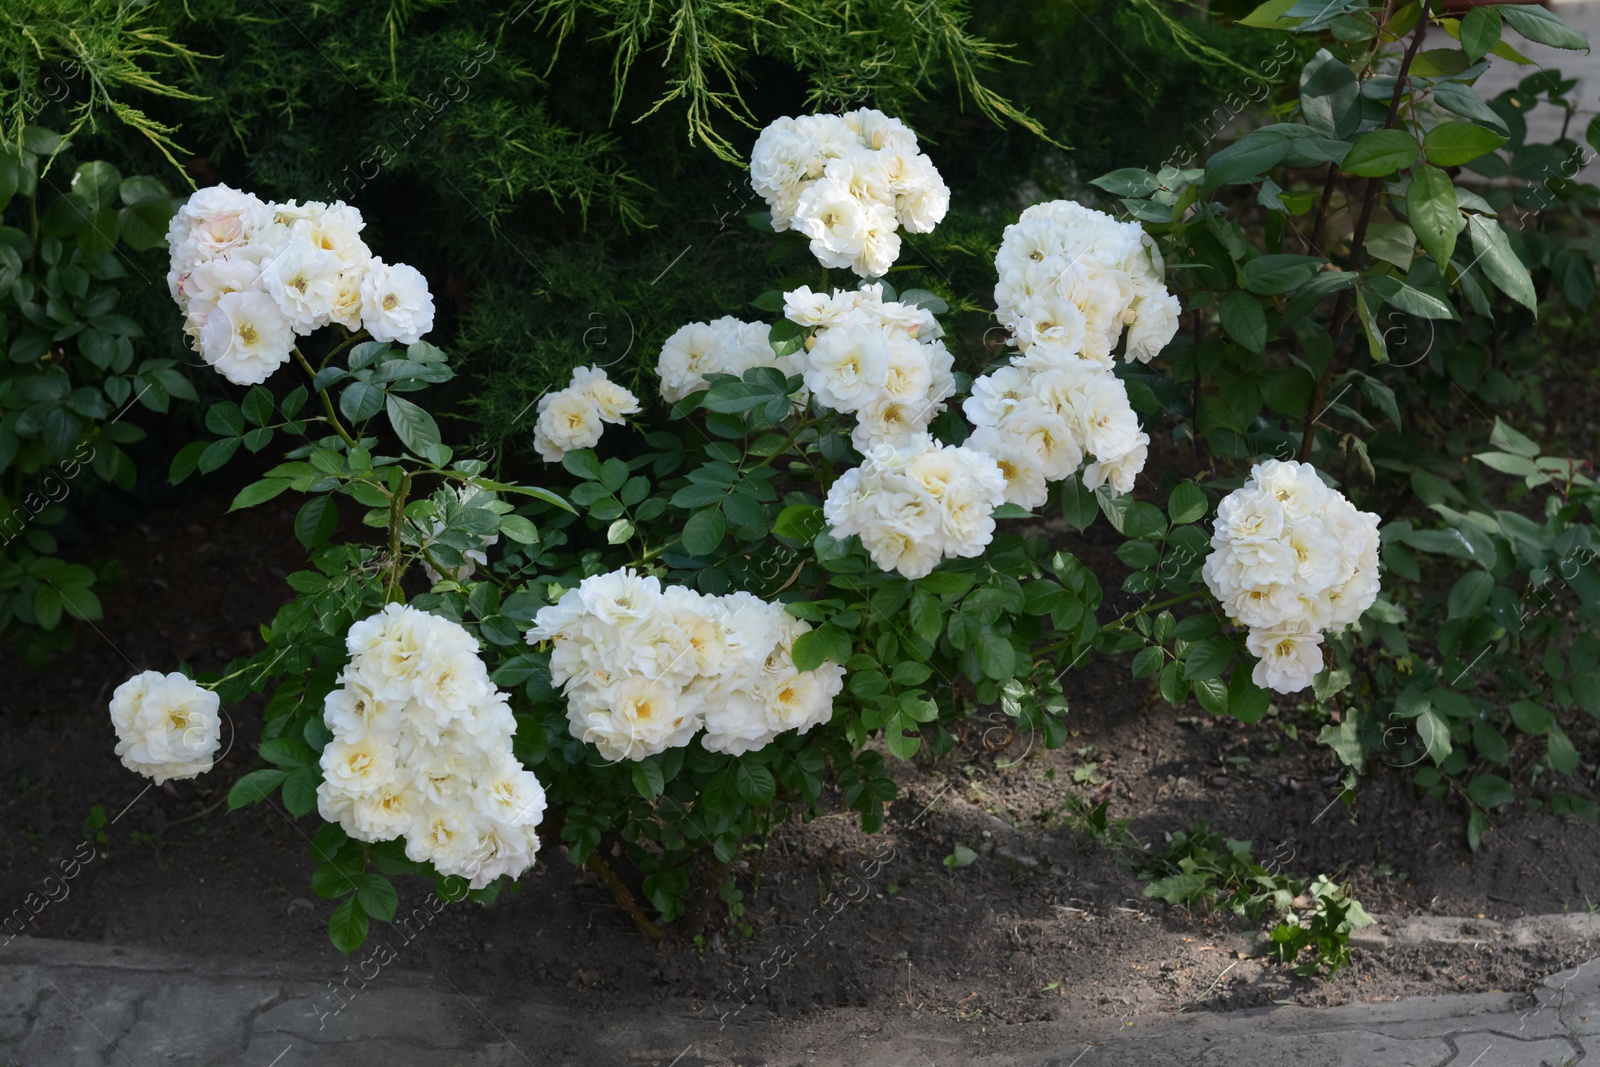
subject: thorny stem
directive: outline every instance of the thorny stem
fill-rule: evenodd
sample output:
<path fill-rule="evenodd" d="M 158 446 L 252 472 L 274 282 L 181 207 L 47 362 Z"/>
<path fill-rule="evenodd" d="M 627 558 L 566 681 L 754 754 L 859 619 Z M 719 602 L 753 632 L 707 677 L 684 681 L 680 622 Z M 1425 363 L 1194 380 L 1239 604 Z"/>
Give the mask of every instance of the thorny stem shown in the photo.
<path fill-rule="evenodd" d="M 386 582 L 385 603 L 398 601 L 399 582 L 404 572 L 404 565 L 401 550 L 401 532 L 404 519 L 404 507 L 410 491 L 412 474 L 406 471 L 402 477 L 400 485 L 391 498 L 389 521 L 389 538 L 390 572 Z"/>
<path fill-rule="evenodd" d="M 365 330 L 359 330 L 349 335 L 332 348 L 324 357 L 321 366 L 326 367 L 334 357 L 364 338 L 369 336 Z"/>
<path fill-rule="evenodd" d="M 1161 601 L 1144 605 L 1128 612 L 1112 622 L 1101 628 L 1102 632 L 1121 628 L 1139 616 L 1164 609 L 1204 595 L 1207 590 L 1199 587 L 1186 593 Z M 1062 650 L 1070 646 L 1075 639 L 1064 640 L 1046 645 L 1034 654 L 1040 656 Z"/>
<path fill-rule="evenodd" d="M 585 866 L 597 875 L 609 890 L 615 903 L 629 915 L 639 932 L 658 942 L 663 942 L 666 935 L 645 915 L 632 894 L 598 852 L 591 851 L 585 860 Z"/>
<path fill-rule="evenodd" d="M 1323 402 L 1329 377 L 1349 312 L 1349 288 L 1339 292 L 1330 321 L 1330 335 L 1334 343 L 1328 362 L 1318 380 L 1304 421 L 1299 461 L 1309 462 L 1315 441 L 1316 420 Z M 1433 0 L 1423 0 L 1416 27 L 1399 69 L 1383 129 L 1390 129 L 1394 126 L 1408 82 L 1409 70 L 1426 34 Z M 1382 183 L 1378 178 L 1368 178 L 1361 211 L 1353 233 L 1348 269 L 1358 269 L 1363 256 L 1365 239 Z"/>
<path fill-rule="evenodd" d="M 357 443 L 344 427 L 336 414 L 332 401 L 325 388 L 317 390 L 325 411 L 327 420 L 347 447 L 356 447 Z M 317 372 L 296 345 L 290 350 L 315 385 Z"/>

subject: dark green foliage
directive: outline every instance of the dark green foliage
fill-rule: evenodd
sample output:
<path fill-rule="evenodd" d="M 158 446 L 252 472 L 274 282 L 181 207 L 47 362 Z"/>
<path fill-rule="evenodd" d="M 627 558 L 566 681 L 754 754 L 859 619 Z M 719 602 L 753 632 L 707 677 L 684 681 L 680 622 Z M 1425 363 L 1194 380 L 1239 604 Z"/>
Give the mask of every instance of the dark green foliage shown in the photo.
<path fill-rule="evenodd" d="M 478 0 L 285 4 L 262 0 L 166 0 L 145 22 L 155 36 L 139 37 L 124 23 L 102 25 L 90 47 L 111 56 L 128 53 L 198 99 L 159 98 L 110 85 L 178 133 L 195 155 L 186 167 L 198 184 L 227 181 L 273 199 L 347 199 L 368 216 L 370 241 L 429 275 L 473 387 L 455 395 L 485 439 L 527 447 L 526 405 L 578 363 L 610 364 L 613 378 L 642 385 L 662 340 L 682 323 L 738 312 L 752 276 L 777 282 L 787 270 L 816 285 L 816 268 L 799 259 L 768 266 L 770 245 L 745 229 L 741 215 L 763 207 L 735 164 L 762 125 L 779 115 L 873 105 L 910 121 L 955 192 L 956 211 L 936 233 L 918 239 L 902 261 L 916 273 L 896 285 L 983 294 L 993 285 L 991 256 L 1004 222 L 1029 186 L 1054 196 L 1077 186 L 1078 175 L 1165 158 L 1257 65 L 1271 35 L 1196 20 L 1180 3 L 1088 0 L 1075 4 L 921 2 L 652 4 L 604 0 L 537 0 L 526 6 Z M 110 135 L 103 152 L 120 165 L 150 155 L 137 141 Z M 68 81 L 55 108 L 101 107 Z M 981 325 L 974 325 L 967 357 L 981 367 Z"/>

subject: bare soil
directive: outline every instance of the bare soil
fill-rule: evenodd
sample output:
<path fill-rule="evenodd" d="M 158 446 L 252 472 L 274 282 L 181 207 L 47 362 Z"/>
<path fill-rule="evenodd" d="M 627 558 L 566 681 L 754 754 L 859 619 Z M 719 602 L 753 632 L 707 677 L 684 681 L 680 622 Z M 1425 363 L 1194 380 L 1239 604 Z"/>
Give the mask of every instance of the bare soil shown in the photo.
<path fill-rule="evenodd" d="M 869 838 L 845 811 L 785 827 L 737 866 L 744 916 L 718 915 L 700 943 L 673 936 L 659 948 L 639 935 L 594 877 L 552 854 L 495 906 L 451 905 L 402 951 L 406 969 L 447 971 L 458 985 L 569 997 L 602 1012 L 636 1009 L 705 1013 L 726 1023 L 855 1007 L 912 1018 L 931 1013 L 990 1027 L 1040 1020 L 1245 1008 L 1273 1001 L 1321 1005 L 1440 992 L 1525 991 L 1550 972 L 1600 954 L 1587 940 L 1559 939 L 1521 947 L 1496 943 L 1494 920 L 1586 908 L 1600 883 L 1596 827 L 1566 816 L 1504 812 L 1475 854 L 1466 849 L 1462 809 L 1417 798 L 1404 772 L 1386 770 L 1343 801 L 1334 759 L 1292 710 L 1251 727 L 1168 706 L 1112 663 L 1068 674 L 1073 736 L 1056 752 L 990 723 L 976 722 L 949 756 L 897 765 L 901 792 L 883 834 Z M 327 903 L 309 893 L 311 818 L 295 822 L 273 805 L 224 814 L 222 798 L 252 763 L 255 706 L 234 709 L 237 741 L 212 775 L 155 789 L 120 766 L 105 707 L 113 687 L 137 669 L 216 668 L 258 646 L 257 628 L 288 595 L 281 578 L 299 564 L 291 500 L 222 520 L 230 493 L 217 488 L 186 504 L 152 511 L 98 538 L 91 553 L 123 559 L 128 577 L 104 591 L 105 617 L 40 673 L 4 656 L 6 687 L 0 715 L 0 914 L 23 914 L 30 936 L 170 948 L 208 956 L 290 963 L 333 974 L 346 962 L 326 941 Z M 1126 862 L 1135 855 L 1073 829 L 1068 794 L 1108 806 L 1139 842 L 1152 843 L 1200 818 L 1301 875 L 1342 872 L 1368 910 L 1385 918 L 1430 914 L 1485 917 L 1491 934 L 1476 946 L 1361 949 L 1331 982 L 1300 978 L 1254 955 L 1255 930 L 1226 913 L 1200 913 L 1145 899 Z M 85 818 L 96 804 L 113 820 L 92 861 L 36 908 L 60 862 L 85 848 Z M 959 844 L 979 854 L 970 866 L 951 870 L 943 862 Z M 404 884 L 404 905 L 421 903 L 428 886 Z M 374 926 L 373 944 L 394 940 L 392 928 Z"/>

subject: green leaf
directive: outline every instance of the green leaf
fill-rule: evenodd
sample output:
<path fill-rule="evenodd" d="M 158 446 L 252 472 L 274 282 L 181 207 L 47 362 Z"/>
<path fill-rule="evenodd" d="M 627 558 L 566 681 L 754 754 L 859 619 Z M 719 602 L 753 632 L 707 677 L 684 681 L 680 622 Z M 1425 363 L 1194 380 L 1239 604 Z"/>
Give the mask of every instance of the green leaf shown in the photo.
<path fill-rule="evenodd" d="M 522 516 L 514 514 L 507 514 L 500 517 L 499 524 L 499 529 L 510 540 L 520 544 L 533 544 L 538 542 L 539 536 L 537 529 L 530 520 Z"/>
<path fill-rule="evenodd" d="M 1228 684 L 1218 676 L 1193 682 L 1194 695 L 1204 710 L 1211 714 L 1222 715 L 1228 713 Z"/>
<path fill-rule="evenodd" d="M 1572 775 L 1578 769 L 1579 755 L 1570 739 L 1558 726 L 1553 726 L 1547 736 L 1547 756 L 1553 769 L 1564 775 Z"/>
<path fill-rule="evenodd" d="M 1186 481 L 1176 486 L 1170 495 L 1167 505 L 1168 515 L 1174 525 L 1182 525 L 1193 522 L 1203 517 L 1208 512 L 1208 503 L 1204 493 L 1195 483 Z"/>
<path fill-rule="evenodd" d="M 294 524 L 295 535 L 306 548 L 313 548 L 330 538 L 337 527 L 338 516 L 334 498 L 329 495 L 318 495 L 307 501 L 298 512 Z"/>
<path fill-rule="evenodd" d="M 652 800 L 664 791 L 664 776 L 659 760 L 651 758 L 633 763 L 631 777 L 636 791 L 647 800 Z"/>
<path fill-rule="evenodd" d="M 165 199 L 146 199 L 122 208 L 116 212 L 117 231 L 122 241 L 135 250 L 144 251 L 165 245 L 167 228 L 174 211 L 170 201 Z"/>
<path fill-rule="evenodd" d="M 98 208 L 110 207 L 115 201 L 122 181 L 121 176 L 115 167 L 105 161 L 90 161 L 82 164 L 77 168 L 71 181 L 71 192 L 80 197 L 89 205 Z"/>
<path fill-rule="evenodd" d="M 1234 649 L 1231 643 L 1220 638 L 1210 638 L 1195 644 L 1189 651 L 1185 660 L 1184 676 L 1189 681 L 1196 682 L 1214 679 L 1221 675 L 1233 658 Z"/>
<path fill-rule="evenodd" d="M 1515 798 L 1514 789 L 1508 781 L 1496 775 L 1488 774 L 1476 775 L 1469 783 L 1467 791 L 1470 798 L 1483 808 L 1492 809 L 1511 803 Z"/>
<path fill-rule="evenodd" d="M 288 480 L 268 478 L 248 485 L 237 494 L 229 508 L 229 512 L 257 505 L 273 498 L 285 491 L 291 485 Z M 173 463 L 176 470 L 177 458 Z"/>
<path fill-rule="evenodd" d="M 1416 728 L 1429 756 L 1437 764 L 1442 763 L 1451 754 L 1452 748 L 1450 729 L 1445 719 L 1436 711 L 1431 708 L 1426 708 L 1416 717 Z"/>
<path fill-rule="evenodd" d="M 1502 452 L 1476 453 L 1473 457 L 1496 471 L 1521 477 L 1540 474 L 1540 469 L 1531 457 Z"/>
<path fill-rule="evenodd" d="M 389 420 L 397 435 L 406 448 L 415 455 L 426 458 L 433 447 L 441 442 L 438 426 L 433 417 L 416 404 L 401 397 L 391 394 L 386 397 L 385 404 Z"/>
<path fill-rule="evenodd" d="M 814 670 L 825 662 L 844 663 L 851 657 L 852 645 L 849 633 L 832 623 L 826 623 L 821 626 L 800 635 L 793 644 L 792 657 L 797 669 L 803 671 Z"/>
<path fill-rule="evenodd" d="M 738 793 L 747 803 L 754 805 L 763 805 L 770 802 L 775 795 L 776 783 L 772 774 L 766 767 L 748 760 L 740 760 L 735 767 L 735 786 Z"/>
<path fill-rule="evenodd" d="M 1556 48 L 1583 51 L 1588 50 L 1589 44 L 1583 36 L 1554 14 L 1539 7 L 1501 5 L 1499 9 L 1510 26 L 1527 39 Z"/>
<path fill-rule="evenodd" d="M 1458 82 L 1438 82 L 1433 87 L 1434 99 L 1440 106 L 1453 113 L 1494 128 L 1503 133 L 1509 132 L 1504 119 L 1497 113 L 1470 87 Z"/>
<path fill-rule="evenodd" d="M 1264 352 L 1267 339 L 1267 323 L 1265 313 L 1258 299 L 1249 293 L 1234 289 L 1221 300 L 1220 315 L 1224 330 L 1235 342 L 1250 351 L 1259 354 Z"/>
<path fill-rule="evenodd" d="M 1015 649 L 1008 638 L 989 627 L 985 626 L 978 633 L 977 652 L 980 668 L 988 678 L 998 681 L 1011 677 L 1015 670 Z"/>
<path fill-rule="evenodd" d="M 805 543 L 810 543 L 826 526 L 822 508 L 810 505 L 789 505 L 782 509 L 772 526 L 772 533 Z"/>
<path fill-rule="evenodd" d="M 1282 254 L 1278 255 L 1263 255 L 1244 264 L 1242 268 L 1246 284 L 1250 291 L 1262 295 L 1277 295 L 1289 292 L 1308 281 L 1322 269 L 1326 261 L 1318 257 Z"/>
<path fill-rule="evenodd" d="M 1500 10 L 1494 7 L 1476 7 L 1462 18 L 1459 29 L 1459 39 L 1470 62 L 1476 63 L 1490 53 L 1500 41 L 1502 29 L 1502 16 Z"/>
<path fill-rule="evenodd" d="M 1246 724 L 1254 724 L 1264 718 L 1270 708 L 1270 695 L 1268 691 L 1254 684 L 1251 670 L 1241 663 L 1235 666 L 1230 677 L 1228 704 L 1229 713 L 1237 720 Z"/>
<path fill-rule="evenodd" d="M 196 472 L 194 468 L 200 466 L 200 454 L 211 446 L 211 442 L 191 442 L 181 447 L 173 458 L 173 464 L 166 474 L 166 479 L 175 485 Z"/>
<path fill-rule="evenodd" d="M 1239 24 L 1258 28 L 1281 29 L 1280 20 L 1286 12 L 1295 7 L 1301 0 L 1268 0 L 1252 10 L 1250 14 L 1239 20 Z"/>
<path fill-rule="evenodd" d="M 1379 274 L 1370 276 L 1367 280 L 1371 288 L 1389 304 L 1402 311 L 1421 318 L 1451 320 L 1458 318 L 1452 306 L 1437 297 L 1415 288 L 1392 276 Z"/>
<path fill-rule="evenodd" d="M 1133 678 L 1138 679 L 1146 678 L 1160 671 L 1163 665 L 1165 657 L 1164 650 L 1159 646 L 1152 645 L 1141 650 L 1134 656 L 1131 665 L 1131 673 Z"/>
<path fill-rule="evenodd" d="M 1343 169 L 1352 174 L 1367 177 L 1383 177 L 1409 166 L 1417 160 L 1417 146 L 1412 136 L 1403 130 L 1387 129 L 1373 131 L 1364 135 L 1355 142 L 1344 160 Z"/>
<path fill-rule="evenodd" d="M 278 769 L 263 769 L 248 774 L 235 783 L 228 796 L 228 810 L 232 811 L 241 807 L 258 803 L 272 793 L 287 777 L 289 772 Z"/>
<path fill-rule="evenodd" d="M 354 897 L 337 906 L 329 921 L 330 939 L 336 949 L 348 956 L 361 947 L 367 939 L 369 931 L 369 922 L 367 914 Z"/>
<path fill-rule="evenodd" d="M 566 452 L 562 458 L 562 464 L 565 469 L 576 477 L 586 480 L 598 481 L 601 477 L 602 467 L 594 452 L 588 449 L 579 449 Z"/>
<path fill-rule="evenodd" d="M 1279 139 L 1251 138 L 1247 136 L 1211 156 L 1206 162 L 1204 188 L 1209 191 L 1224 185 L 1238 183 L 1259 177 L 1281 161 L 1288 150 L 1289 142 Z"/>
<path fill-rule="evenodd" d="M 710 507 L 694 513 L 685 524 L 681 537 L 683 546 L 691 555 L 702 558 L 711 556 L 721 544 L 726 531 L 725 522 L 720 508 Z"/>
<path fill-rule="evenodd" d="M 1439 124 L 1427 132 L 1424 139 L 1424 149 L 1429 163 L 1442 167 L 1458 166 L 1491 152 L 1507 141 L 1506 137 L 1475 123 L 1466 121 L 1450 121 Z"/>
<path fill-rule="evenodd" d="M 363 911 L 372 917 L 385 922 L 392 922 L 398 909 L 399 901 L 397 892 L 388 879 L 379 874 L 367 873 L 360 878 L 355 899 Z"/>
<path fill-rule="evenodd" d="M 1089 182 L 1116 196 L 1127 197 L 1147 197 L 1159 188 L 1159 182 L 1156 176 L 1149 171 L 1139 168 L 1123 168 L 1103 175 Z"/>
<path fill-rule="evenodd" d="M 1067 522 L 1080 532 L 1088 528 L 1099 514 L 1100 506 L 1095 493 L 1084 488 L 1080 478 L 1073 474 L 1061 483 L 1063 514 Z"/>
<path fill-rule="evenodd" d="M 1467 223 L 1476 257 L 1474 262 L 1481 267 L 1493 283 L 1510 297 L 1530 310 L 1537 312 L 1537 297 L 1529 272 L 1511 248 L 1507 236 L 1496 221 L 1477 214 L 1468 216 Z"/>
<path fill-rule="evenodd" d="M 1320 49 L 1303 70 L 1300 81 L 1300 104 L 1306 126 L 1325 138 L 1345 138 L 1354 132 L 1360 122 L 1359 85 L 1355 76 L 1348 66 L 1325 49 Z"/>
<path fill-rule="evenodd" d="M 1487 605 L 1495 584 L 1493 576 L 1484 570 L 1476 570 L 1467 573 L 1457 580 L 1450 591 L 1447 602 L 1449 619 L 1468 618 L 1474 616 Z"/>
<path fill-rule="evenodd" d="M 381 387 L 363 381 L 352 381 L 340 392 L 339 405 L 341 413 L 352 423 L 363 423 L 375 416 L 379 410 L 383 409 L 386 394 Z"/>
<path fill-rule="evenodd" d="M 1555 717 L 1553 712 L 1541 704 L 1532 701 L 1525 700 L 1512 703 L 1509 708 L 1514 723 L 1519 730 L 1530 735 L 1541 735 L 1550 730 L 1555 724 Z"/>
<path fill-rule="evenodd" d="M 1458 234 L 1465 224 L 1460 212 L 1455 188 L 1448 175 L 1437 167 L 1425 165 L 1416 170 L 1408 186 L 1406 203 L 1411 226 L 1423 248 L 1442 270 L 1453 254 Z"/>

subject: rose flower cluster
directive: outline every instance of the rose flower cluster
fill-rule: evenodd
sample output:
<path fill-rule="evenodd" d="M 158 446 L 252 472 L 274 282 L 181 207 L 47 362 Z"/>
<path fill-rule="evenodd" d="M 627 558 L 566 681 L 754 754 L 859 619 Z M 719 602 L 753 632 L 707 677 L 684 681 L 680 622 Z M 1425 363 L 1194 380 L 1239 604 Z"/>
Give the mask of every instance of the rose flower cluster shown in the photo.
<path fill-rule="evenodd" d="M 267 203 L 250 194 L 220 184 L 196 191 L 170 221 L 168 239 L 171 261 L 167 280 L 171 294 L 186 315 L 185 330 L 204 361 L 236 385 L 258 385 L 289 359 L 296 339 L 333 323 L 352 331 L 364 329 L 377 341 L 413 344 L 433 327 L 434 307 L 426 280 L 413 266 L 386 263 L 372 254 L 359 235 L 365 224 L 359 210 L 341 202 Z"/>
<path fill-rule="evenodd" d="M 354 839 L 371 843 L 404 836 L 409 860 L 430 863 L 442 874 L 459 876 L 480 889 L 504 874 L 515 878 L 533 864 L 539 841 L 536 830 L 546 807 L 541 783 L 511 753 L 515 722 L 506 697 L 491 682 L 474 638 L 458 623 L 392 602 L 382 612 L 353 625 L 345 638 L 350 660 L 324 704 L 324 722 L 334 735 L 320 756 L 324 780 L 318 789 L 319 813 L 324 820 L 338 823 Z"/>
<path fill-rule="evenodd" d="M 1342 494 L 1324 485 L 1310 464 L 1273 460 L 1254 466 L 1250 479 L 1220 503 L 1209 553 L 1202 570 L 1205 582 L 1233 621 L 1250 629 L 1246 647 L 1259 658 L 1252 677 L 1257 685 L 1287 694 L 1306 688 L 1323 668 L 1322 634 L 1352 625 L 1374 602 L 1379 590 L 1378 515 L 1358 511 Z"/>
<path fill-rule="evenodd" d="M 881 445 L 904 447 L 926 432 L 928 425 L 944 408 L 944 401 L 954 393 L 953 358 L 941 339 L 943 332 L 932 313 L 921 307 L 882 299 L 882 285 L 868 284 L 855 291 L 836 291 L 829 295 L 803 287 L 785 294 L 785 317 L 798 325 L 813 330 L 806 349 L 794 356 L 809 392 L 822 406 L 857 416 L 851 442 L 864 454 Z"/>
<path fill-rule="evenodd" d="M 705 749 L 736 755 L 763 747 L 780 733 L 795 729 L 802 733 L 831 719 L 834 699 L 843 689 L 844 667 L 829 660 L 810 672 L 797 670 L 792 659 L 793 642 L 812 627 L 788 614 L 781 604 L 768 603 L 746 592 L 711 597 L 683 587 L 667 587 L 630 569 L 592 576 L 539 612 L 525 638 L 531 644 L 551 642 L 551 678 L 567 695 L 569 726 L 574 737 L 595 745 L 607 760 L 639 759 L 689 743 L 700 730 Z"/>
<path fill-rule="evenodd" d="M 1158 254 L 1140 227 L 1066 200 L 1030 206 L 1006 231 L 997 258 L 996 316 L 1010 331 L 1022 355 L 1007 366 L 977 379 L 963 409 L 977 430 L 966 444 L 996 457 L 1007 477 L 1006 501 L 1031 509 L 1045 503 L 1048 483 L 1070 477 L 1088 457 L 1082 480 L 1089 490 L 1109 483 L 1118 494 L 1130 491 L 1147 458 L 1149 439 L 1141 430 L 1124 385 L 1112 372 L 1116 348 L 1122 343 L 1126 360 L 1148 362 L 1176 333 L 1179 305 L 1164 287 Z"/>
<path fill-rule="evenodd" d="M 641 411 L 638 400 L 630 390 L 609 380 L 605 370 L 599 367 L 580 367 L 575 369 L 568 387 L 539 398 L 534 436 L 535 449 L 546 462 L 559 462 L 567 451 L 594 447 L 601 438 L 606 423 L 622 425 L 626 416 Z"/>
<path fill-rule="evenodd" d="M 910 580 L 925 577 L 946 557 L 977 557 L 991 541 L 996 527 L 992 512 L 1003 502 L 1006 482 L 1001 469 L 989 455 L 971 448 L 945 445 L 924 433 L 902 448 L 882 444 L 868 453 L 862 465 L 845 473 L 830 487 L 823 513 L 836 538 L 857 534 L 880 570 L 894 570 Z"/>
<path fill-rule="evenodd" d="M 929 233 L 948 211 L 949 191 L 931 161 L 919 151 L 915 134 L 902 122 L 870 108 L 839 115 L 815 115 L 778 119 L 762 131 L 752 149 L 750 169 L 752 186 L 770 205 L 774 230 L 795 229 L 811 239 L 810 249 L 824 267 L 849 268 L 862 277 L 882 277 L 898 257 L 901 241 L 898 231 Z"/>

